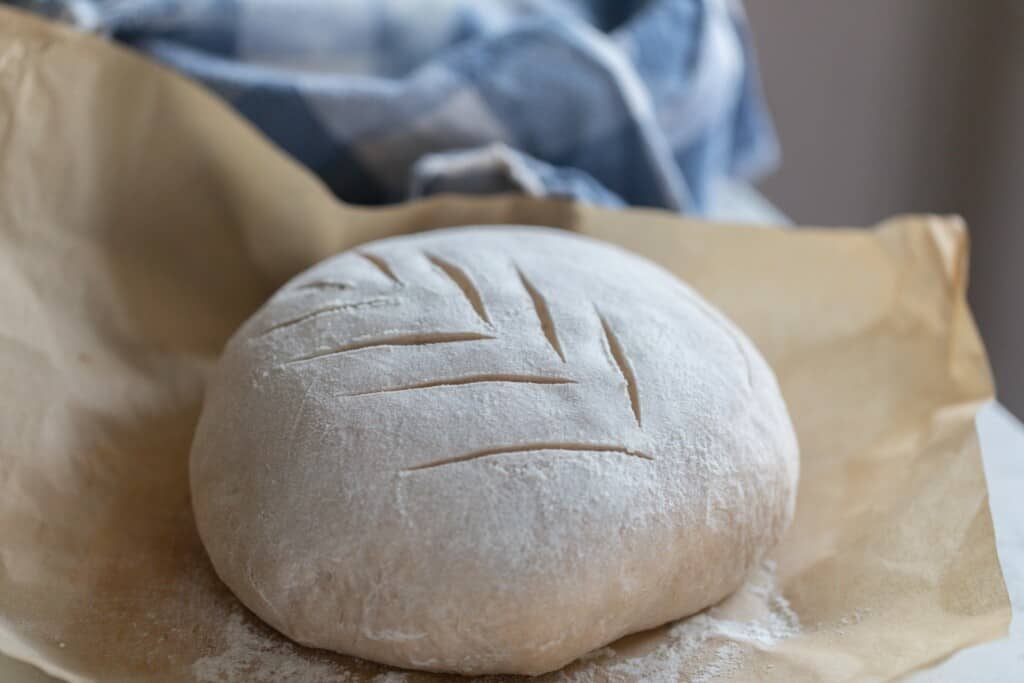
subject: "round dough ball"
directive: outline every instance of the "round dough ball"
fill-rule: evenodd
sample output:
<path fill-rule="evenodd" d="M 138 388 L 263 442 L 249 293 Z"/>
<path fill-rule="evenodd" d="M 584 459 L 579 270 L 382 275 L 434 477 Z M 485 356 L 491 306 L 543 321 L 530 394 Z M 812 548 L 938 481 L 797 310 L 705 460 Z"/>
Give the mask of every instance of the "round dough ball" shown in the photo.
<path fill-rule="evenodd" d="M 209 387 L 191 454 L 191 486 L 197 526 L 217 573 L 247 607 L 281 632 L 300 643 L 402 667 L 467 674 L 548 672 L 622 636 L 692 614 L 728 596 L 780 538 L 792 515 L 798 471 L 796 439 L 773 374 L 749 340 L 694 292 L 660 267 L 619 248 L 567 232 L 530 227 L 479 227 L 436 231 L 374 242 L 322 262 L 285 285 L 230 340 Z"/>

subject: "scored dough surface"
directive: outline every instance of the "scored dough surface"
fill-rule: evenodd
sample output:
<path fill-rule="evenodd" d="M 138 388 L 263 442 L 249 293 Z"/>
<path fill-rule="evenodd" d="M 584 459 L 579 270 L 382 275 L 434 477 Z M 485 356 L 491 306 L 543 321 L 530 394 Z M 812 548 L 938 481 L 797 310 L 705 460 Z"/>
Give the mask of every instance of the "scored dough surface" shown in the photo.
<path fill-rule="evenodd" d="M 552 229 L 502 226 L 440 230 L 370 243 L 322 262 L 285 284 L 230 340 L 208 388 L 191 455 L 190 474 L 195 516 L 202 540 L 221 579 L 259 617 L 298 642 L 402 667 L 469 673 L 546 673 L 622 636 L 697 612 L 731 593 L 781 536 L 792 517 L 799 465 L 795 437 L 772 371 L 744 335 L 679 280 L 651 262 L 602 242 Z"/>

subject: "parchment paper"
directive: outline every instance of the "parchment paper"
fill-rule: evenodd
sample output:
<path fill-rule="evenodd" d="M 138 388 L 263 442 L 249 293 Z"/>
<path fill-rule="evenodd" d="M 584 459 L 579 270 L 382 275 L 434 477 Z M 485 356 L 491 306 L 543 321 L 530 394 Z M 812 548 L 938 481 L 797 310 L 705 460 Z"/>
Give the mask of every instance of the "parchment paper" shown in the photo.
<path fill-rule="evenodd" d="M 512 198 L 438 198 L 394 208 L 368 209 L 341 205 L 314 179 L 201 89 L 116 47 L 2 9 L 0 32 L 0 650 L 73 680 L 404 680 L 382 667 L 291 645 L 248 613 L 214 576 L 193 527 L 187 482 L 187 457 L 206 377 L 228 335 L 287 277 L 332 253 L 368 239 L 445 225 L 504 222 L 556 225 L 620 243 L 669 267 L 725 311 L 755 340 L 778 374 L 802 444 L 802 478 L 795 524 L 774 557 L 777 578 L 800 623 L 800 633 L 767 648 L 729 642 L 727 633 L 701 649 L 732 647 L 731 665 L 715 671 L 727 680 L 862 680 L 895 678 L 968 645 L 1005 634 L 1010 610 L 999 569 L 972 415 L 993 392 L 986 359 L 966 305 L 966 237 L 958 220 L 929 217 L 896 218 L 874 230 L 779 230 L 705 224 L 654 211 L 609 211 L 562 202 Z M 614 653 L 575 664 L 566 675 L 629 681 L 630 662 L 650 655 L 670 637 L 665 627 L 613 646 Z M 692 663 L 680 660 L 676 680 L 695 676 Z"/>

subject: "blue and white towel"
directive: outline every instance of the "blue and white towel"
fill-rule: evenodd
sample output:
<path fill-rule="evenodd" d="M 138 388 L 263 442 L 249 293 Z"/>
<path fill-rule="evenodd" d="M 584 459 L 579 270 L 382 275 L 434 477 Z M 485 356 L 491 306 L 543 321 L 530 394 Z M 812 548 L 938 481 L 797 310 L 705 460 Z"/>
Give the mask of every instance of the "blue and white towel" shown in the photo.
<path fill-rule="evenodd" d="M 342 199 L 357 203 L 388 203 L 437 192 L 524 192 L 532 195 L 565 196 L 608 205 L 641 205 L 699 214 L 706 205 L 709 189 L 722 176 L 746 177 L 766 169 L 776 161 L 777 145 L 761 96 L 747 25 L 737 0 L 45 0 L 27 1 L 34 8 L 110 35 L 207 84 L 285 150 L 313 170 Z"/>

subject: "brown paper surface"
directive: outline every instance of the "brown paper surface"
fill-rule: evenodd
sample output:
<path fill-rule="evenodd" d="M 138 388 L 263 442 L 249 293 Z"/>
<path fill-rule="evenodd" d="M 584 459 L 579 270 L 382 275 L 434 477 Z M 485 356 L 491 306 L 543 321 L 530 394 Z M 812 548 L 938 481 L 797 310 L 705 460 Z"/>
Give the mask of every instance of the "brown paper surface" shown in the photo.
<path fill-rule="evenodd" d="M 906 216 L 871 230 L 780 230 L 706 224 L 655 211 L 609 211 L 565 202 L 510 198 L 437 198 L 392 208 L 370 209 L 341 205 L 321 184 L 200 88 L 119 48 L 3 9 L 0 13 L 0 477 L 0 650 L 70 680 L 278 680 L 355 681 L 436 680 L 293 645 L 248 613 L 213 574 L 193 525 L 187 481 L 187 457 L 207 375 L 228 335 L 286 278 L 337 251 L 372 238 L 448 225 L 502 222 L 555 225 L 614 241 L 661 263 L 695 286 L 752 336 L 777 373 L 803 448 L 796 521 L 774 556 L 778 581 L 800 624 L 800 633 L 766 648 L 716 637 L 660 674 L 668 681 L 716 675 L 727 680 L 877 680 L 899 677 L 963 647 L 1005 634 L 1010 611 L 997 560 L 973 415 L 993 393 L 986 358 L 965 303 L 967 238 L 957 220 Z M 630 681 L 670 641 L 667 627 L 632 638 L 546 679 Z M 727 665 L 700 668 L 720 648 L 733 648 Z M 751 608 L 742 594 L 720 609 L 740 616 Z"/>

